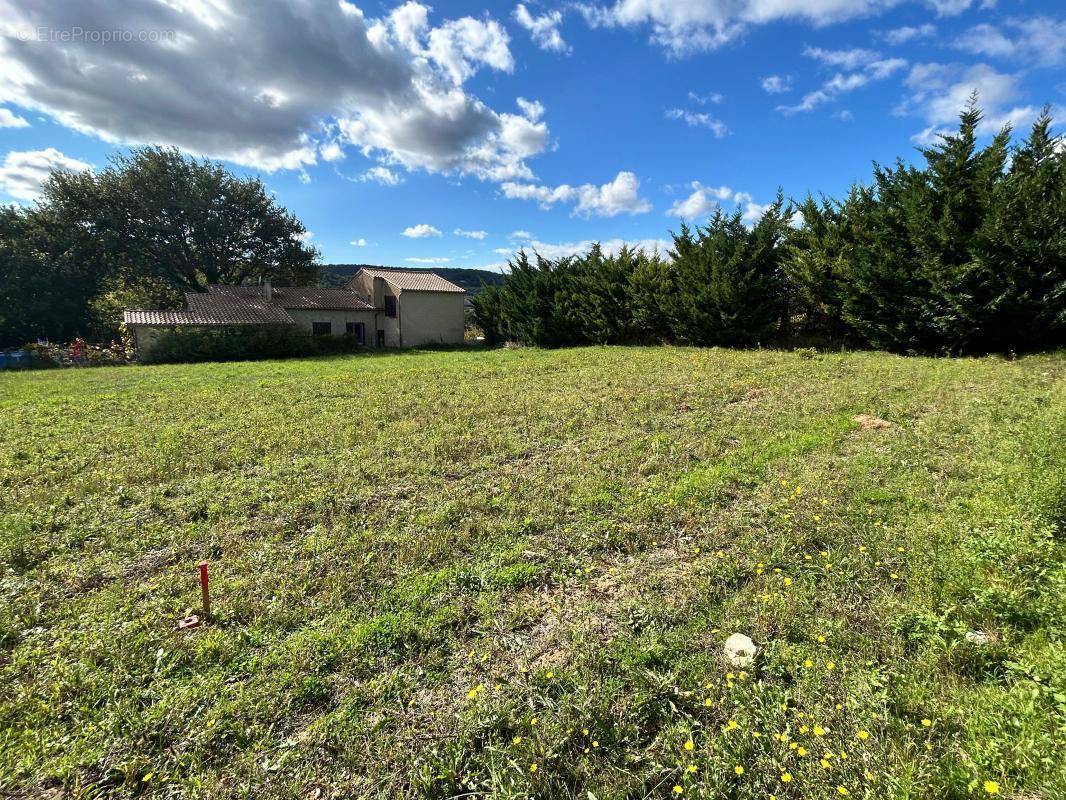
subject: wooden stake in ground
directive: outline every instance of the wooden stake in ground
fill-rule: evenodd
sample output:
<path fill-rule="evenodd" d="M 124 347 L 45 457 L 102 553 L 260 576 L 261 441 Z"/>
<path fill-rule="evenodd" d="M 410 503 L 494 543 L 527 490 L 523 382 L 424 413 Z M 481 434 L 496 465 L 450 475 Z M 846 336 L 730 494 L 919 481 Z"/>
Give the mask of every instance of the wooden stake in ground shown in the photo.
<path fill-rule="evenodd" d="M 211 616 L 211 607 L 209 587 L 208 564 L 206 561 L 201 561 L 199 565 L 203 612 L 205 621 L 209 620 Z"/>

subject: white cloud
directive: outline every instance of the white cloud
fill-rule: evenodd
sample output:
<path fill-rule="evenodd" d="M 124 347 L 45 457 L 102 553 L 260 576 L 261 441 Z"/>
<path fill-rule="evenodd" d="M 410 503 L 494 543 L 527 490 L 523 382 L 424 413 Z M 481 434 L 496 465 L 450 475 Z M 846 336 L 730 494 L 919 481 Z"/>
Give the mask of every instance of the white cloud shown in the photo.
<path fill-rule="evenodd" d="M 555 259 L 572 255 L 584 254 L 595 244 L 594 240 L 587 239 L 578 241 L 550 243 L 537 240 L 526 241 L 514 249 L 499 248 L 495 252 L 500 255 L 511 257 L 524 248 L 528 255 L 535 252 L 548 259 Z M 672 246 L 672 241 L 661 239 L 625 240 L 619 237 L 598 242 L 606 255 L 615 255 L 625 246 L 635 249 L 640 249 L 649 254 L 658 253 L 664 256 Z"/>
<path fill-rule="evenodd" d="M 533 122 L 538 121 L 544 114 L 544 106 L 538 101 L 531 101 L 521 97 L 517 97 L 516 103 L 525 118 Z"/>
<path fill-rule="evenodd" d="M 721 121 L 706 113 L 699 113 L 677 108 L 665 111 L 666 118 L 677 120 L 682 120 L 690 127 L 702 127 L 711 130 L 716 138 L 722 138 L 729 133 L 729 128 Z"/>
<path fill-rule="evenodd" d="M 1056 66 L 1063 63 L 1066 52 L 1066 20 L 1056 20 L 1042 15 L 1030 18 L 1008 20 L 1006 24 L 1007 31 L 990 24 L 980 24 L 970 28 L 955 40 L 954 46 L 974 54 L 997 58 L 1009 58 L 1043 66 Z"/>
<path fill-rule="evenodd" d="M 897 109 L 898 114 L 915 114 L 924 118 L 928 126 L 911 138 L 917 142 L 927 144 L 936 141 L 938 133 L 949 131 L 957 125 L 959 113 L 968 105 L 971 95 L 976 91 L 984 115 L 978 133 L 990 135 L 1007 123 L 1017 128 L 1030 124 L 1040 111 L 1036 106 L 1016 104 L 1020 93 L 1017 76 L 999 72 L 989 65 L 981 63 L 968 67 L 955 64 L 921 63 L 912 68 L 905 82 L 913 92 Z"/>
<path fill-rule="evenodd" d="M 578 6 L 590 26 L 651 27 L 651 41 L 676 56 L 714 49 L 742 35 L 748 27 L 783 20 L 797 20 L 816 25 L 824 25 L 873 14 L 896 4 L 899 0 L 727 0 L 617 0 L 610 6 L 587 4 Z"/>
<path fill-rule="evenodd" d="M 510 199 L 535 200 L 542 208 L 546 209 L 557 203 L 569 203 L 574 205 L 574 213 L 579 214 L 611 217 L 623 213 L 635 214 L 644 213 L 651 209 L 651 204 L 639 195 L 639 180 L 634 173 L 621 170 L 612 181 L 601 185 L 585 184 L 576 187 L 565 184 L 555 187 L 507 182 L 500 185 L 504 195 Z"/>
<path fill-rule="evenodd" d="M 446 257 L 431 257 L 427 258 L 415 257 L 404 258 L 406 262 L 424 264 L 441 264 L 450 262 L 453 259 Z"/>
<path fill-rule="evenodd" d="M 874 51 L 858 48 L 846 50 L 829 50 L 821 48 L 807 46 L 803 51 L 803 55 L 822 62 L 827 65 L 850 71 L 857 69 L 879 59 L 881 55 Z"/>
<path fill-rule="evenodd" d="M 690 91 L 688 95 L 689 100 L 700 105 L 713 104 L 719 104 L 724 101 L 724 97 L 721 93 L 713 92 L 709 92 L 703 95 Z"/>
<path fill-rule="evenodd" d="M 452 233 L 457 236 L 469 238 L 477 240 L 483 240 L 487 238 L 488 234 L 485 230 L 464 230 L 459 228 L 455 228 Z"/>
<path fill-rule="evenodd" d="M 359 239 L 352 240 L 348 243 L 352 246 L 359 247 L 363 247 L 367 246 L 368 242 L 365 238 L 357 238 Z"/>
<path fill-rule="evenodd" d="M 758 220 L 769 206 L 755 203 L 752 195 L 746 192 L 737 192 L 727 186 L 714 187 L 705 186 L 698 181 L 694 181 L 689 185 L 693 191 L 688 197 L 675 203 L 667 212 L 668 216 L 691 220 L 705 217 L 711 215 L 727 201 L 742 209 L 742 219 L 747 224 L 751 224 Z"/>
<path fill-rule="evenodd" d="M 40 3 L 0 0 L 4 37 L 0 39 L 0 98 L 42 113 L 72 129 L 115 144 L 155 143 L 268 171 L 294 169 L 340 157 L 343 148 L 356 147 L 388 168 L 422 169 L 499 181 L 528 175 L 529 137 L 518 150 L 506 131 L 511 121 L 465 90 L 463 83 L 482 68 L 510 73 L 514 66 L 506 31 L 496 20 L 465 17 L 430 24 L 428 7 L 408 1 L 381 18 L 370 18 L 350 2 L 271 0 L 242 4 L 213 0 L 134 0 L 121 4 L 67 0 Z M 133 24 L 142 30 L 173 31 L 173 38 L 104 45 L 89 39 L 16 42 L 15 32 L 42 29 L 125 30 Z"/>
<path fill-rule="evenodd" d="M 410 238 L 440 237 L 442 233 L 439 229 L 429 224 L 422 223 L 406 228 L 402 233 L 403 236 Z"/>
<path fill-rule="evenodd" d="M 555 52 L 570 53 L 571 49 L 558 30 L 562 22 L 562 13 L 556 9 L 539 16 L 535 16 L 521 3 L 516 6 L 513 15 L 518 24 L 530 32 L 532 39 L 541 49 Z"/>
<path fill-rule="evenodd" d="M 837 72 L 818 89 L 807 93 L 798 105 L 779 105 L 777 110 L 787 115 L 811 111 L 820 105 L 834 100 L 841 95 L 855 90 L 877 80 L 882 80 L 905 68 L 909 62 L 901 58 L 881 58 L 879 53 L 863 49 L 841 50 L 834 51 L 807 47 L 803 54 L 827 65 L 858 71 Z"/>
<path fill-rule="evenodd" d="M 319 154 L 326 162 L 332 162 L 342 160 L 346 157 L 343 149 L 339 143 L 335 141 L 331 141 L 324 144 L 319 147 Z"/>
<path fill-rule="evenodd" d="M 936 26 L 930 23 L 927 23 L 920 26 L 905 26 L 884 31 L 879 35 L 889 44 L 895 46 L 901 45 L 909 42 L 913 40 L 928 38 L 935 35 L 937 31 Z"/>
<path fill-rule="evenodd" d="M 23 118 L 15 114 L 6 107 L 0 107 L 0 128 L 18 128 L 29 127 L 29 122 Z"/>
<path fill-rule="evenodd" d="M 955 16 L 965 11 L 973 4 L 973 0 L 927 0 L 927 4 L 934 10 L 939 17 L 946 17 Z M 987 7 L 993 5 L 996 0 L 984 0 L 983 5 Z"/>
<path fill-rule="evenodd" d="M 760 84 L 764 91 L 770 94 L 775 94 L 786 93 L 792 90 L 792 76 L 771 75 L 761 79 Z"/>
<path fill-rule="evenodd" d="M 522 229 L 518 229 L 508 234 L 508 239 L 513 239 L 530 240 L 535 238 L 533 233 Z"/>
<path fill-rule="evenodd" d="M 63 170 L 78 172 L 91 169 L 90 164 L 68 156 L 52 147 L 41 150 L 33 151 L 11 151 L 7 153 L 0 168 L 0 190 L 17 199 L 30 201 L 36 199 L 40 193 L 41 187 L 53 170 Z"/>
<path fill-rule="evenodd" d="M 404 181 L 401 177 L 386 167 L 380 166 L 376 166 L 363 173 L 359 180 L 364 182 L 369 181 L 376 182 L 382 185 L 389 186 L 396 186 Z"/>

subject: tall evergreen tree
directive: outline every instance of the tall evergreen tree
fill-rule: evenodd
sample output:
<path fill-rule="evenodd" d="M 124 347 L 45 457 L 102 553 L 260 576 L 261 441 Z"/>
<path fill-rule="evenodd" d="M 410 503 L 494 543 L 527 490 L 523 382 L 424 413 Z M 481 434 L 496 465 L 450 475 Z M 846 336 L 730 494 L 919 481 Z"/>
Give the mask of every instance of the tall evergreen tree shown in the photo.
<path fill-rule="evenodd" d="M 705 226 L 693 230 L 683 223 L 680 232 L 673 236 L 674 246 L 671 254 L 676 291 L 667 304 L 667 312 L 673 332 L 678 339 L 696 344 L 752 344 L 767 340 L 782 325 L 785 303 L 782 265 L 784 258 L 783 243 L 791 213 L 780 196 L 751 228 L 744 227 L 740 210 L 730 215 L 718 209 Z"/>

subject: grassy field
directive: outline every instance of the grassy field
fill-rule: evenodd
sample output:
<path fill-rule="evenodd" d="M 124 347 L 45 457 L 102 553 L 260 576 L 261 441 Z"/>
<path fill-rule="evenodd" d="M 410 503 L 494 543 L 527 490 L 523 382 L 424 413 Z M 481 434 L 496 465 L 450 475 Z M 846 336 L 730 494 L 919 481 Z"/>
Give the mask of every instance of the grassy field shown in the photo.
<path fill-rule="evenodd" d="M 1066 355 L 936 361 L 868 353 L 830 355 L 661 348 L 592 348 L 560 351 L 425 352 L 298 361 L 0 374 L 0 797 L 572 797 L 883 798 L 1066 798 Z M 175 621 L 198 604 L 195 564 L 203 557 L 211 561 L 216 619 L 205 627 L 178 634 Z M 749 634 L 762 650 L 746 672 L 722 664 L 722 641 L 734 631 Z M 861 429 L 856 414 L 882 417 L 891 427 Z"/>

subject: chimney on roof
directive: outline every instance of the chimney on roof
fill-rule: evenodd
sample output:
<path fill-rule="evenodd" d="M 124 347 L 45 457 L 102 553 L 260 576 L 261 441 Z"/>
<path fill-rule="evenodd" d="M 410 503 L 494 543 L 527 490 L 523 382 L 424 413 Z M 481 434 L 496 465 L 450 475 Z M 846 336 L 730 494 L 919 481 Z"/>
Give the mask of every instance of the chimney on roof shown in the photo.
<path fill-rule="evenodd" d="M 268 302 L 272 300 L 272 286 L 271 282 L 269 278 L 262 278 L 262 290 L 264 299 Z"/>

